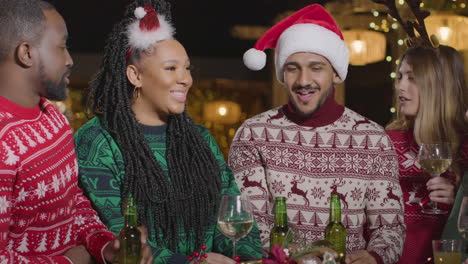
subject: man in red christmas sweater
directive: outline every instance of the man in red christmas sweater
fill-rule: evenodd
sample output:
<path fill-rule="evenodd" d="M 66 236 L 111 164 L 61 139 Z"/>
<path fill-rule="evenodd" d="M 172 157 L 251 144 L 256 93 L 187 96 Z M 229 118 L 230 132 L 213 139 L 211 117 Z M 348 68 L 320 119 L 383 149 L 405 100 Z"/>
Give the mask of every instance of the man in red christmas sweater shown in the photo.
<path fill-rule="evenodd" d="M 346 78 L 349 61 L 349 54 L 341 32 L 331 16 L 319 4 L 306 7 L 279 22 L 264 34 L 251 49 L 244 54 L 244 62 L 251 70 L 258 70 L 264 67 L 266 59 L 263 49 L 274 48 L 277 79 L 284 84 L 289 96 L 289 103 L 258 115 L 244 122 L 237 132 L 230 150 L 229 161 L 242 192 L 251 198 L 264 247 L 268 247 L 269 233 L 273 224 L 272 203 L 277 196 L 287 196 L 289 224 L 295 226 L 297 239 L 307 243 L 324 238 L 324 230 L 329 220 L 329 196 L 337 193 L 341 198 L 343 223 L 347 230 L 347 253 L 346 263 L 396 263 L 400 257 L 405 237 L 405 227 L 403 218 L 402 193 L 398 179 L 398 161 L 391 142 L 381 126 L 335 102 L 334 97 L 334 85 L 343 82 Z"/>
<path fill-rule="evenodd" d="M 118 242 L 102 223 L 78 187 L 77 165 L 71 128 L 63 115 L 46 100 L 65 100 L 70 71 L 73 63 L 66 46 L 67 30 L 63 19 L 53 6 L 45 2 L 37 0 L 0 0 L 0 207 L 0 263 L 89 263 L 92 257 L 100 263 L 113 260 L 119 247 Z M 150 262 L 152 257 L 145 245 L 144 261 Z"/>

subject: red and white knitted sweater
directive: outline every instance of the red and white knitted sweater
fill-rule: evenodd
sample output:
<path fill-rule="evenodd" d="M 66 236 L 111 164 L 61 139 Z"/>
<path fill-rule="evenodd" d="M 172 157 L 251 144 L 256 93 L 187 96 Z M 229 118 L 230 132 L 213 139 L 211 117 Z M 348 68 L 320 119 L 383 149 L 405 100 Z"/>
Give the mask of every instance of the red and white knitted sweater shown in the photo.
<path fill-rule="evenodd" d="M 102 249 L 114 236 L 101 222 L 78 186 L 78 170 L 71 127 L 64 116 L 52 105 L 43 98 L 35 108 L 25 108 L 0 97 L 0 263 L 71 263 L 63 254 L 70 249 L 78 245 L 84 245 L 87 249 L 99 262 L 103 263 Z"/>
<path fill-rule="evenodd" d="M 400 257 L 405 237 L 405 228 L 403 220 L 402 194 L 398 179 L 398 167 L 397 158 L 391 142 L 381 126 L 354 112 L 337 104 L 332 97 L 311 118 L 303 119 L 288 105 L 271 110 L 256 116 L 244 122 L 237 132 L 230 149 L 229 164 L 234 171 L 236 180 L 243 193 L 249 195 L 254 207 L 254 212 L 261 234 L 262 243 L 266 249 L 269 245 L 269 234 L 273 224 L 272 208 L 275 196 L 287 196 L 288 222 L 296 228 L 299 238 L 306 242 L 324 239 L 324 230 L 329 220 L 329 198 L 332 193 L 341 195 L 342 209 L 342 220 L 347 230 L 347 253 L 365 249 L 369 250 L 380 263 L 395 263 Z"/>
<path fill-rule="evenodd" d="M 423 214 L 421 211 L 421 204 L 427 205 L 429 192 L 426 185 L 431 176 L 422 170 L 417 158 L 419 147 L 413 135 L 413 130 L 408 131 L 386 131 L 395 146 L 399 161 L 400 184 L 403 192 L 403 198 L 405 209 L 405 223 L 407 227 L 407 234 L 403 252 L 399 264 L 404 264 L 425 263 L 427 259 L 432 257 L 433 254 L 431 241 L 439 239 L 448 218 L 448 214 L 444 215 L 435 215 Z M 456 161 L 460 167 L 461 171 L 466 171 L 468 167 L 468 143 L 465 139 L 459 149 L 458 157 Z M 456 177 L 453 172 L 449 171 L 441 175 L 450 179 L 454 182 Z M 438 206 L 447 210 L 451 209 L 452 205 L 442 204 L 438 204 Z"/>

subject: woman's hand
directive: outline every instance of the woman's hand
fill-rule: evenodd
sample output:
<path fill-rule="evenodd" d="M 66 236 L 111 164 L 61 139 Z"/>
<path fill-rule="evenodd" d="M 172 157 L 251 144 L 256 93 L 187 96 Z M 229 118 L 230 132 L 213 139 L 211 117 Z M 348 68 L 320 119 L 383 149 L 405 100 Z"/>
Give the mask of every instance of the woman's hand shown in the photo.
<path fill-rule="evenodd" d="M 438 176 L 429 180 L 427 183 L 427 188 L 430 192 L 429 197 L 431 201 L 435 202 L 448 204 L 450 205 L 454 203 L 455 190 L 455 186 L 447 179 L 443 177 Z"/>
<path fill-rule="evenodd" d="M 140 264 L 152 264 L 153 262 L 154 257 L 153 257 L 151 249 L 147 242 L 148 233 L 146 228 L 142 226 L 139 226 L 138 229 L 140 231 L 141 235 L 141 237 L 140 235 L 142 245 L 141 250 L 141 257 Z M 109 242 L 106 246 L 103 252 L 103 254 L 107 262 L 113 262 L 114 258 L 118 255 L 120 244 L 118 237 L 116 237 L 116 238 Z"/>
<path fill-rule="evenodd" d="M 236 262 L 232 259 L 223 255 L 216 253 L 211 252 L 206 254 L 208 255 L 208 256 L 206 260 L 208 264 L 235 264 Z"/>

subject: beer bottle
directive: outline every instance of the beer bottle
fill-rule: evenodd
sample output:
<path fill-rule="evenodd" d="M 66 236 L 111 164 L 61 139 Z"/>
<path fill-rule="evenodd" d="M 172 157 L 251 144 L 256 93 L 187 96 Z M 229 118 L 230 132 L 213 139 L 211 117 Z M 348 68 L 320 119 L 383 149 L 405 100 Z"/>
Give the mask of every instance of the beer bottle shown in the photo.
<path fill-rule="evenodd" d="M 336 251 L 338 255 L 338 260 L 337 258 L 338 263 L 344 263 L 345 258 L 346 254 L 346 230 L 344 226 L 341 222 L 341 209 L 340 198 L 337 194 L 332 194 L 330 201 L 330 214 L 329 223 L 325 229 L 325 240 L 329 241 L 332 245 L 331 248 Z"/>
<path fill-rule="evenodd" d="M 126 264 L 135 264 L 139 263 L 140 259 L 141 247 L 141 239 L 140 241 L 141 234 L 137 227 L 137 207 L 133 198 L 129 197 L 124 199 L 124 225 L 122 229 L 119 234 L 119 238 L 120 246 L 119 253 L 113 263 Z"/>
<path fill-rule="evenodd" d="M 290 230 L 288 226 L 287 215 L 286 197 L 276 197 L 274 207 L 274 226 L 270 233 L 270 250 L 275 243 L 282 247 L 286 247 L 288 242 L 288 237 L 290 234 Z"/>

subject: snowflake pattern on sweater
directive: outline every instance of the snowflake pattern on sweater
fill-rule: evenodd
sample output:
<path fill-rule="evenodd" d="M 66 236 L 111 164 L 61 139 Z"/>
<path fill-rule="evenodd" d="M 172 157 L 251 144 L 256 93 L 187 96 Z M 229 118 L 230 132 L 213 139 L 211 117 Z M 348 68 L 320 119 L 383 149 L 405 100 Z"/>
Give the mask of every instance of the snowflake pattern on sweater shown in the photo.
<path fill-rule="evenodd" d="M 71 263 L 63 254 L 70 249 L 78 245 L 85 245 L 87 249 L 99 262 L 103 263 L 101 249 L 114 237 L 101 222 L 78 186 L 78 168 L 71 127 L 65 117 L 52 105 L 42 98 L 39 105 L 33 108 L 24 108 L 0 96 L 0 263 Z"/>
<path fill-rule="evenodd" d="M 413 131 L 386 131 L 395 146 L 399 161 L 400 184 L 403 192 L 403 198 L 405 210 L 404 220 L 407 227 L 407 235 L 402 255 L 399 264 L 404 264 L 423 263 L 433 255 L 431 240 L 439 240 L 444 227 L 447 221 L 448 214 L 442 215 L 435 215 L 423 214 L 421 211 L 421 204 L 427 206 L 429 192 L 426 186 L 427 181 L 431 178 L 429 174 L 425 173 L 422 169 L 418 161 L 417 156 L 419 150 L 419 146 L 414 138 Z M 462 172 L 468 168 L 468 143 L 465 139 L 460 148 L 457 162 Z M 449 171 L 441 175 L 455 182 L 456 175 L 453 172 Z M 438 206 L 446 210 L 450 210 L 452 206 L 438 203 Z"/>
<path fill-rule="evenodd" d="M 288 221 L 297 231 L 300 240 L 307 242 L 324 239 L 324 230 L 329 220 L 329 198 L 332 193 L 340 195 L 342 204 L 342 220 L 347 230 L 347 253 L 364 249 L 376 253 L 384 263 L 395 263 L 400 258 L 405 236 L 405 228 L 403 220 L 402 194 L 398 181 L 398 167 L 397 158 L 391 142 L 379 125 L 348 109 L 335 121 L 320 127 L 309 127 L 297 125 L 281 114 L 280 107 L 256 116 L 246 121 L 238 130 L 231 146 L 229 163 L 235 174 L 236 180 L 243 193 L 249 195 L 252 201 L 263 244 L 266 249 L 269 245 L 269 233 L 273 225 L 273 216 L 272 209 L 275 196 L 287 196 Z"/>

